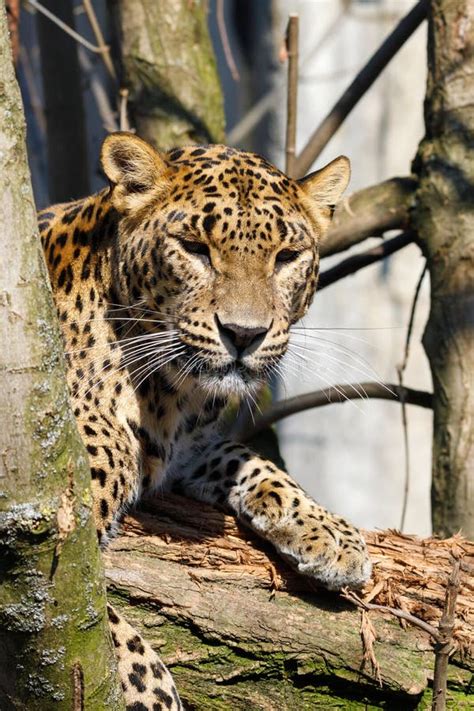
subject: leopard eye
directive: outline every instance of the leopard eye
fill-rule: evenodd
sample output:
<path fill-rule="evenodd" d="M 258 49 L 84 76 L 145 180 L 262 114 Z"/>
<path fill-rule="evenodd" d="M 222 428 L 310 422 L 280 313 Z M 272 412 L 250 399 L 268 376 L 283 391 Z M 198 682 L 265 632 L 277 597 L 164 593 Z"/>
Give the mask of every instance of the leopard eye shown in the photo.
<path fill-rule="evenodd" d="M 289 249 L 284 249 L 277 253 L 275 260 L 276 265 L 280 265 L 294 261 L 300 255 L 300 251 Z"/>
<path fill-rule="evenodd" d="M 184 250 L 188 253 L 200 257 L 202 261 L 206 263 L 210 263 L 210 251 L 208 245 L 201 242 L 188 240 L 182 240 L 180 243 Z"/>

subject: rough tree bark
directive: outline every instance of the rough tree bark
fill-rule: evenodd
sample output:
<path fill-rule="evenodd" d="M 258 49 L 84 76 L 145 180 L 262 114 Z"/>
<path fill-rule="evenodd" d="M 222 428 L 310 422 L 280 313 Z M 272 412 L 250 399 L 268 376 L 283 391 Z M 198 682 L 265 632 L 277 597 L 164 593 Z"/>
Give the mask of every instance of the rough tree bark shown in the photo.
<path fill-rule="evenodd" d="M 54 709 L 121 709 L 121 696 L 105 610 L 104 575 L 91 514 L 90 476 L 84 451 L 69 407 L 59 336 L 40 245 L 25 148 L 23 108 L 13 70 L 4 5 L 0 5 L 0 343 L 0 552 L 1 558 L 0 617 L 0 709 L 48 710 Z"/>
<path fill-rule="evenodd" d="M 427 709 L 430 705 L 434 660 L 431 634 L 378 611 L 362 612 L 338 595 L 313 590 L 309 581 L 291 571 L 270 548 L 225 513 L 196 502 L 170 496 L 144 504 L 141 511 L 125 519 L 123 534 L 105 552 L 110 597 L 161 654 L 173 672 L 181 694 L 190 709 L 213 710 L 303 711 L 317 709 Z M 366 532 L 374 567 L 374 577 L 361 594 L 364 599 L 416 615 L 433 628 L 438 626 L 453 555 L 464 557 L 454 636 L 454 650 L 448 675 L 448 708 L 459 710 L 473 708 L 474 698 L 470 683 L 474 666 L 472 655 L 474 644 L 474 579 L 466 564 L 474 562 L 474 545 L 459 537 L 447 541 L 425 540 L 388 531 Z"/>
<path fill-rule="evenodd" d="M 110 0 L 109 4 L 115 21 L 118 51 L 122 62 L 122 84 L 129 92 L 132 123 L 139 135 L 161 149 L 193 143 L 218 143 L 224 140 L 224 125 L 223 102 L 215 61 L 207 27 L 207 4 L 206 0 Z"/>
<path fill-rule="evenodd" d="M 41 63 L 47 131 L 47 142 L 49 189 L 49 198 L 52 203 L 64 202 L 84 196 L 89 193 L 87 150 L 87 141 L 80 71 L 76 41 L 44 15 L 38 13 L 37 22 L 40 44 Z M 72 0 L 42 0 L 49 11 L 74 28 L 74 9 Z"/>
<path fill-rule="evenodd" d="M 431 311 L 424 337 L 424 346 L 430 362 L 434 387 L 434 423 L 432 493 L 433 527 L 440 535 L 450 535 L 461 528 L 466 537 L 474 537 L 474 302 L 472 275 L 474 271 L 474 158 L 472 154 L 474 125 L 473 79 L 474 75 L 474 0 L 430 0 L 428 53 L 429 69 L 425 110 L 426 136 L 420 146 L 415 165 L 421 179 L 413 217 L 428 261 L 431 278 Z"/>

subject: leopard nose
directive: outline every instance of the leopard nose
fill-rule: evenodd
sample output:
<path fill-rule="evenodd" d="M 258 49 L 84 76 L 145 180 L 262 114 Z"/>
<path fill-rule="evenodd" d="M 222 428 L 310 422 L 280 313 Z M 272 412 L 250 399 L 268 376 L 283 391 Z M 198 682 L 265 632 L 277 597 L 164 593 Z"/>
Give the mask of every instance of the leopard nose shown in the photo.
<path fill-rule="evenodd" d="M 264 339 L 269 330 L 269 327 L 246 327 L 232 323 L 222 323 L 217 315 L 215 318 L 221 338 L 225 345 L 226 339 L 233 345 L 239 356 L 248 348 L 251 346 L 257 347 Z"/>

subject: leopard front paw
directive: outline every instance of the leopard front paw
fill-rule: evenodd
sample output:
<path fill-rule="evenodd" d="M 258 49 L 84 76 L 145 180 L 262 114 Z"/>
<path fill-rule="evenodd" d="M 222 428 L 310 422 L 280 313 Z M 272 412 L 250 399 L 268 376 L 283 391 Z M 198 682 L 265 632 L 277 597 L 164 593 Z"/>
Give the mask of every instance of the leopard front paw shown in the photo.
<path fill-rule="evenodd" d="M 300 573 L 310 577 L 330 590 L 338 590 L 346 586 L 355 589 L 362 587 L 370 579 L 372 567 L 365 542 L 360 532 L 341 518 L 320 509 L 319 514 L 310 513 L 309 517 L 302 516 L 292 522 L 291 526 L 286 525 L 279 530 L 274 531 L 273 541 L 282 556 Z"/>
<path fill-rule="evenodd" d="M 270 463 L 264 467 L 249 467 L 250 474 L 245 474 L 244 495 L 240 497 L 234 507 L 261 536 L 271 542 L 282 556 L 299 572 L 312 578 L 329 589 L 336 590 L 344 587 L 359 588 L 371 577 L 371 565 L 364 539 L 359 531 L 340 517 L 330 513 L 314 501 L 290 479 L 286 473 L 279 471 Z"/>

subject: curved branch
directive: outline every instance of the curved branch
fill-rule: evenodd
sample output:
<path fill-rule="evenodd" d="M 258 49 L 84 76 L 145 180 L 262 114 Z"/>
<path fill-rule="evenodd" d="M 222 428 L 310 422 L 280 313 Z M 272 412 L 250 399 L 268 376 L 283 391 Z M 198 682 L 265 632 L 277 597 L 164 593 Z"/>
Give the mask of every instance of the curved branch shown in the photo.
<path fill-rule="evenodd" d="M 318 286 L 318 292 L 343 278 L 357 272 L 361 269 L 374 263 L 382 260 L 416 240 L 416 234 L 414 231 L 409 230 L 370 249 L 343 260 L 333 267 L 324 271 L 320 274 Z"/>
<path fill-rule="evenodd" d="M 396 177 L 354 193 L 339 203 L 335 211 L 332 224 L 320 248 L 320 256 L 325 257 L 346 250 L 371 236 L 380 236 L 383 232 L 393 229 L 404 229 L 408 227 L 410 219 L 410 209 L 418 183 L 413 176 Z"/>
<path fill-rule="evenodd" d="M 324 389 L 301 395 L 274 403 L 271 407 L 243 432 L 237 433 L 238 438 L 242 441 L 247 440 L 278 421 L 291 415 L 310 409 L 357 399 L 381 399 L 399 402 L 402 398 L 405 403 L 419 406 L 428 409 L 432 408 L 432 394 L 428 392 L 405 387 L 390 383 L 365 382 L 352 384 L 341 384 Z"/>

